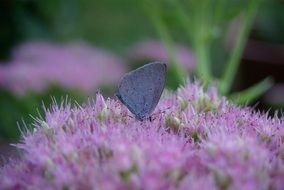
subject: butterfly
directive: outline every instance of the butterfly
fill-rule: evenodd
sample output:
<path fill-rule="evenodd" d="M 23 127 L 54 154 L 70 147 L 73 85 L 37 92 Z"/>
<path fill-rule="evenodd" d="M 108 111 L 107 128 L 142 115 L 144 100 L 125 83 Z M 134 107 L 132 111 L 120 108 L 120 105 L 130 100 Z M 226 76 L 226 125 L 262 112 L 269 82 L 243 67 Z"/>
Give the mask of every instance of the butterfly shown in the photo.
<path fill-rule="evenodd" d="M 118 86 L 118 92 L 116 95 L 121 102 L 134 114 L 136 119 L 142 121 L 150 117 L 151 114 L 154 110 L 159 101 L 165 85 L 167 67 L 165 63 L 159 62 L 152 62 L 127 73 L 122 77 Z"/>

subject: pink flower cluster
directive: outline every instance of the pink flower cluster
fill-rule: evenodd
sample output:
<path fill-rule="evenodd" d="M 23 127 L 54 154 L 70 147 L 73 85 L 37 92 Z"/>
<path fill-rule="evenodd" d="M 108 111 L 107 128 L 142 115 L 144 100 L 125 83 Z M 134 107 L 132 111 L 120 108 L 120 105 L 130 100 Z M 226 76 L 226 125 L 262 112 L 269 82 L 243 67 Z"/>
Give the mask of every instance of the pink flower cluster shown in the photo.
<path fill-rule="evenodd" d="M 112 84 L 116 82 L 127 69 L 120 58 L 104 50 L 93 47 L 83 43 L 73 43 L 66 45 L 44 42 L 30 42 L 17 47 L 14 51 L 13 57 L 10 63 L 6 65 L 0 65 L 0 86 L 10 90 L 18 94 L 25 94 L 26 92 L 31 90 L 40 92 L 48 88 L 49 86 L 54 84 L 67 89 L 76 89 L 86 93 L 94 92 L 100 86 L 106 84 Z"/>
<path fill-rule="evenodd" d="M 204 91 L 198 83 L 189 83 L 178 89 L 176 93 L 165 92 L 153 114 L 153 122 L 147 121 L 140 122 L 129 116 L 131 113 L 117 100 L 103 98 L 99 93 L 95 100 L 83 105 L 72 106 L 67 103 L 52 106 L 50 110 L 46 110 L 46 118 L 36 120 L 34 130 L 24 133 L 22 142 L 16 145 L 22 152 L 22 156 L 17 159 L 12 159 L 0 169 L 0 189 L 190 189 L 194 190 L 223 189 L 247 189 L 252 190 L 267 189 L 284 190 L 284 123 L 283 118 L 273 117 L 254 111 L 250 108 L 237 106 L 218 96 L 214 87 Z"/>
<path fill-rule="evenodd" d="M 102 49 L 96 48 L 84 43 L 79 43 L 63 44 L 48 42 L 33 42 L 25 43 L 15 48 L 13 52 L 11 61 L 6 64 L 0 64 L 0 88 L 8 89 L 16 94 L 23 95 L 30 91 L 42 92 L 47 89 L 52 85 L 57 85 L 65 89 L 78 90 L 87 94 L 94 92 L 100 87 L 104 85 L 114 84 L 127 70 L 127 65 L 123 62 L 156 61 L 164 61 L 169 63 L 169 56 L 167 51 L 160 41 L 150 40 L 136 44 L 127 54 L 128 60 L 126 61 L 119 57 Z M 175 50 L 178 61 L 189 71 L 194 71 L 195 67 L 195 59 L 191 50 L 181 45 L 177 45 Z"/>
<path fill-rule="evenodd" d="M 154 40 L 148 40 L 139 43 L 133 46 L 129 52 L 129 62 L 150 61 L 154 61 L 158 60 L 166 62 L 170 62 L 168 52 L 166 48 L 161 42 Z M 195 70 L 196 66 L 196 62 L 195 57 L 193 51 L 185 46 L 178 44 L 173 48 L 175 48 L 174 50 L 176 54 L 177 61 L 189 71 L 193 72 Z"/>

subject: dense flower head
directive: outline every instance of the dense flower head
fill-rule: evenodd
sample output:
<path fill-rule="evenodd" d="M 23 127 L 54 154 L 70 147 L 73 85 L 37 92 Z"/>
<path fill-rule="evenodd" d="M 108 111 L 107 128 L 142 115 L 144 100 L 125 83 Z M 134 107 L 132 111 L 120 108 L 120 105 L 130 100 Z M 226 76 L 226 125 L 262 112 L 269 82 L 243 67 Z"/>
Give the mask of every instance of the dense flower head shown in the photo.
<path fill-rule="evenodd" d="M 211 86 L 206 92 L 197 82 L 193 83 L 189 82 L 174 93 L 168 91 L 164 94 L 152 116 L 153 120 L 137 121 L 126 108 L 116 99 L 105 99 L 99 94 L 85 105 L 78 105 L 72 106 L 68 103 L 54 104 L 50 109 L 46 109 L 45 118 L 35 119 L 34 129 L 23 133 L 22 142 L 16 145 L 22 152 L 22 156 L 16 159 L 12 159 L 0 169 L 0 187 L 7 189 L 195 189 L 199 190 L 206 189 L 275 189 L 280 190 L 284 188 L 284 123 L 283 119 L 254 111 L 250 108 L 233 105 L 224 98 L 219 97 L 215 88 Z"/>
<path fill-rule="evenodd" d="M 0 67 L 0 86 L 18 94 L 24 94 L 29 90 L 41 92 L 52 85 L 58 85 L 66 89 L 73 89 L 80 90 L 85 93 L 95 92 L 101 85 L 110 84 L 114 84 L 122 75 L 127 70 L 122 59 L 106 51 L 81 42 L 81 43 L 60 44 L 49 42 L 30 42 L 20 45 L 14 49 L 11 61 L 7 64 Z M 105 73 L 109 73 L 106 77 Z"/>

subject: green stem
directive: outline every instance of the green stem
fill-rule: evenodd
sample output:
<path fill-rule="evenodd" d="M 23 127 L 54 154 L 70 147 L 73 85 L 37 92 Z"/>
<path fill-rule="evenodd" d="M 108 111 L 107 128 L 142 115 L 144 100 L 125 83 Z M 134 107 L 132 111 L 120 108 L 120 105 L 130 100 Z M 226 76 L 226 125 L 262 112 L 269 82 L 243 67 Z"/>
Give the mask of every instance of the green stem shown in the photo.
<path fill-rule="evenodd" d="M 209 48 L 205 46 L 207 45 L 199 42 L 196 43 L 199 43 L 195 45 L 196 56 L 197 62 L 197 73 L 200 79 L 203 79 L 204 82 L 207 83 L 211 80 L 211 76 L 209 66 L 209 62 L 210 58 L 209 53 L 210 55 Z"/>
<path fill-rule="evenodd" d="M 257 0 L 250 0 L 249 3 L 246 13 L 243 18 L 244 18 L 244 21 L 241 29 L 236 41 L 236 43 L 231 53 L 231 55 L 227 64 L 227 66 L 222 78 L 222 81 L 221 92 L 226 95 L 230 90 L 234 79 L 237 72 L 240 61 L 244 48 L 247 39 L 252 25 L 252 23 L 256 14 L 257 6 L 259 1 Z"/>
<path fill-rule="evenodd" d="M 194 30 L 193 35 L 194 41 L 193 45 L 196 53 L 197 65 L 197 73 L 200 79 L 203 79 L 204 82 L 207 83 L 211 80 L 212 76 L 211 73 L 210 52 L 210 46 L 211 38 L 210 29 L 211 27 L 209 10 L 210 6 L 210 1 L 212 0 L 201 0 L 200 3 L 195 5 L 199 8 L 199 10 L 195 10 L 196 12 L 194 13 L 193 20 L 193 26 Z"/>
<path fill-rule="evenodd" d="M 192 25 L 191 21 L 192 22 L 190 17 L 188 16 L 187 12 L 184 8 L 184 6 L 179 3 L 181 2 L 176 0 L 172 0 L 170 1 L 172 6 L 173 6 L 176 11 L 176 15 L 177 15 L 182 25 L 186 31 L 188 36 L 191 41 L 192 39 Z"/>
<path fill-rule="evenodd" d="M 225 13 L 226 2 L 227 3 L 229 2 L 226 0 L 216 0 L 215 5 L 215 7 L 213 17 L 212 19 L 215 25 L 218 24 L 218 20 L 219 21 L 223 18 L 221 17 L 227 16 L 223 13 Z"/>
<path fill-rule="evenodd" d="M 150 16 L 154 26 L 164 45 L 165 45 L 169 55 L 169 58 L 172 64 L 171 65 L 174 71 L 177 78 L 175 79 L 177 79 L 176 83 L 179 84 L 183 83 L 187 74 L 187 72 L 183 69 L 181 68 L 177 58 L 176 56 L 176 52 L 173 39 L 171 37 L 166 26 L 166 25 L 159 14 L 159 12 L 154 6 L 151 8 L 149 8 L 148 15 Z"/>

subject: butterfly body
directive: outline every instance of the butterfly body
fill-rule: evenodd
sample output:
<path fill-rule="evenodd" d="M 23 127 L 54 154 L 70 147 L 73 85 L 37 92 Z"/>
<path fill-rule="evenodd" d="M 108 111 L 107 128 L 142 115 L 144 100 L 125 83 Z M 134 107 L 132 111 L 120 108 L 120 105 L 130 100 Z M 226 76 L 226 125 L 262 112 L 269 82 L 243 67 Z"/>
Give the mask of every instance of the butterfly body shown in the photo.
<path fill-rule="evenodd" d="M 158 103 L 164 88 L 165 83 L 166 69 L 166 64 L 159 62 L 154 62 L 145 65 L 124 75 L 121 80 L 118 87 L 118 92 L 116 95 L 121 102 L 133 113 L 138 120 L 142 121 L 147 118 L 149 118 Z"/>

